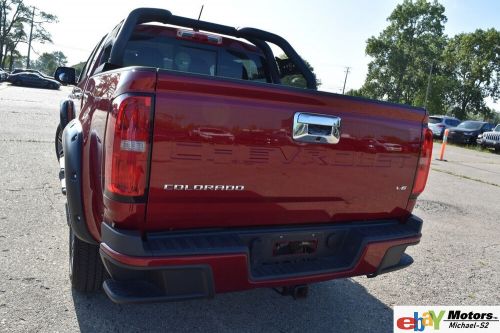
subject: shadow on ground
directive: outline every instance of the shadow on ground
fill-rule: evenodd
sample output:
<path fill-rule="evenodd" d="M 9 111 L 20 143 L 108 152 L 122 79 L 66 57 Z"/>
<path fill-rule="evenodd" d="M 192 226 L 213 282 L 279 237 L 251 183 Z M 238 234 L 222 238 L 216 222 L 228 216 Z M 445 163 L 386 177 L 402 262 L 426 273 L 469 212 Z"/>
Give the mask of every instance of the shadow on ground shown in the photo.
<path fill-rule="evenodd" d="M 217 295 L 215 299 L 183 302 L 137 305 L 115 305 L 102 293 L 88 296 L 73 291 L 74 304 L 81 332 L 142 332 L 146 331 L 177 332 L 325 332 L 333 331 L 342 332 L 370 332 L 392 327 L 392 310 L 373 296 L 361 285 L 350 279 L 342 279 L 310 286 L 309 298 L 295 301 L 290 297 L 281 296 L 270 289 L 260 289 L 243 292 Z"/>

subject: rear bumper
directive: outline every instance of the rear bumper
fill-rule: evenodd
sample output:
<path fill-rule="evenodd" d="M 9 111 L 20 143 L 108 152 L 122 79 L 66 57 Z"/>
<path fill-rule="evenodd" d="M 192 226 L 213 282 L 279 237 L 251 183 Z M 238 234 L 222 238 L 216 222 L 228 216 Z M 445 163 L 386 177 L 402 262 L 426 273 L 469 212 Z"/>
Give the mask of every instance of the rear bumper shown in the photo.
<path fill-rule="evenodd" d="M 100 248 L 101 257 L 112 278 L 104 283 L 104 290 L 112 300 L 118 303 L 160 301 L 166 301 L 195 298 L 213 297 L 215 293 L 243 290 L 260 287 L 277 287 L 304 284 L 360 275 L 373 276 L 406 267 L 414 261 L 404 253 L 407 246 L 418 244 L 421 236 L 422 220 L 412 215 L 404 224 L 393 221 L 379 221 L 321 226 L 240 229 L 209 231 L 159 233 L 147 235 L 145 240 L 135 232 L 116 230 L 106 224 L 102 223 L 102 242 Z M 310 253 L 276 255 L 275 247 L 279 244 L 305 240 L 315 244 L 315 249 Z"/>
<path fill-rule="evenodd" d="M 482 145 L 485 147 L 490 148 L 500 148 L 500 141 L 497 141 L 483 138 L 480 143 Z"/>

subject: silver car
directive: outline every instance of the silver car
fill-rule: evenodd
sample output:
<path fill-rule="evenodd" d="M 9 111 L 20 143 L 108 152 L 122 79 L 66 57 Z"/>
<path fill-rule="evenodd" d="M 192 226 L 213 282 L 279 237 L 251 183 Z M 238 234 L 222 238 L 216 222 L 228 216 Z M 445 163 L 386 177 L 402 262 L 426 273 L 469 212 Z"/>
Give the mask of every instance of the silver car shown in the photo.
<path fill-rule="evenodd" d="M 480 147 L 487 148 L 494 148 L 496 152 L 500 152 L 500 124 L 499 124 L 491 131 L 484 132 L 484 133 L 479 135 L 477 139 L 477 143 L 482 146 Z"/>
<path fill-rule="evenodd" d="M 435 116 L 430 116 L 428 125 L 432 132 L 433 132 L 433 136 L 438 138 L 442 138 L 445 130 L 447 129 L 456 127 L 457 125 L 461 123 L 461 121 L 454 117 L 437 115 Z"/>

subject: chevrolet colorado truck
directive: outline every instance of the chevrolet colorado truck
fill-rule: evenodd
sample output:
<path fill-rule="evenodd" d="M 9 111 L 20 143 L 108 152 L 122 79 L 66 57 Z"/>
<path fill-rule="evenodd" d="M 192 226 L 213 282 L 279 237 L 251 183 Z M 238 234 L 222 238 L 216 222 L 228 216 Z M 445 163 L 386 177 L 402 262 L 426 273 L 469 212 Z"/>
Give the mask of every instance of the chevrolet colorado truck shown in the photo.
<path fill-rule="evenodd" d="M 59 67 L 54 75 L 60 82 L 74 85 L 71 95 L 61 103 L 55 146 L 59 161 L 62 191 L 65 195 L 69 238 L 70 278 L 73 288 L 84 293 L 102 289 L 116 303 L 163 301 L 213 297 L 217 293 L 268 287 L 296 297 L 307 295 L 307 284 L 338 278 L 364 275 L 371 277 L 406 267 L 414 260 L 404 252 L 407 247 L 418 243 L 421 237 L 422 220 L 411 214 L 416 201 L 426 184 L 432 152 L 432 133 L 427 126 L 428 115 L 424 109 L 384 102 L 317 91 L 315 76 L 289 43 L 283 37 L 258 29 L 233 27 L 177 16 L 164 9 L 138 8 L 97 43 L 78 79 L 73 68 Z M 287 55 L 275 58 L 273 44 Z"/>

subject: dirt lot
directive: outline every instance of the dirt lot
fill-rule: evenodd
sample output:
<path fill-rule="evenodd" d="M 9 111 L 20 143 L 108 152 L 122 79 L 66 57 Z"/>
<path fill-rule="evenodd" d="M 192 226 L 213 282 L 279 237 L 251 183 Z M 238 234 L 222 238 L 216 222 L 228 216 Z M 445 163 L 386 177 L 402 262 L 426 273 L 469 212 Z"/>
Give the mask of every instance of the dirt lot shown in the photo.
<path fill-rule="evenodd" d="M 332 281 L 311 286 L 309 299 L 297 301 L 283 297 L 268 289 L 221 295 L 212 300 L 143 305 L 114 305 L 102 294 L 84 295 L 71 291 L 68 278 L 68 234 L 57 175 L 58 169 L 54 151 L 54 134 L 58 119 L 58 102 L 69 92 L 67 87 L 58 91 L 13 87 L 0 83 L 0 332 L 72 332 L 80 330 L 86 332 L 172 331 L 229 332 L 322 332 L 335 330 L 341 332 L 390 331 L 392 326 L 392 305 L 500 305 L 500 155 L 473 151 L 455 147 L 448 147 L 445 163 L 434 161 L 426 192 L 421 196 L 415 213 L 425 220 L 421 244 L 408 250 L 416 262 L 408 269 L 372 279 L 362 277 Z"/>

